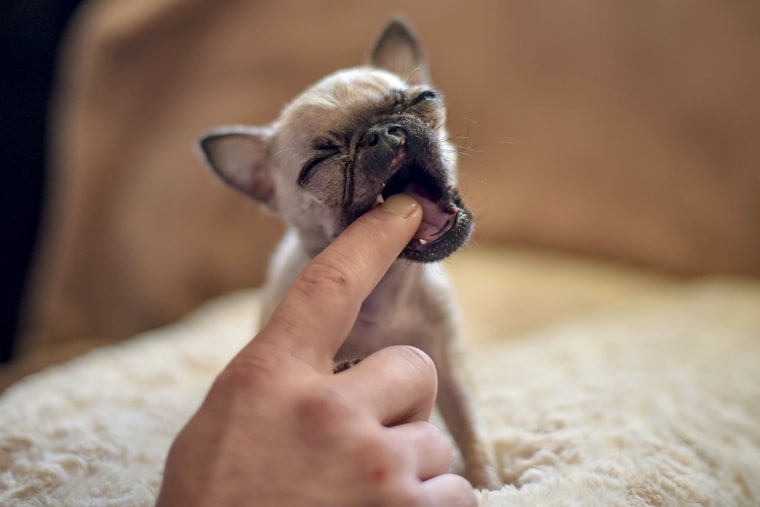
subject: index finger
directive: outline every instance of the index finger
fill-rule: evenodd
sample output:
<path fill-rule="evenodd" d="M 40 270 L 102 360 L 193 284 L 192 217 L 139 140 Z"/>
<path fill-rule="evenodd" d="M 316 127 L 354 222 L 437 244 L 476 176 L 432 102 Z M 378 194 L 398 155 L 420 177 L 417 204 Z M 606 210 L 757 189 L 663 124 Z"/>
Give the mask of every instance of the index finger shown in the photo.
<path fill-rule="evenodd" d="M 267 325 L 254 342 L 271 341 L 283 346 L 312 365 L 320 368 L 331 367 L 333 357 L 347 336 L 356 319 L 362 303 L 411 239 L 419 226 L 422 215 L 419 203 L 407 195 L 399 194 L 390 197 L 381 205 L 364 214 L 347 228 L 337 239 L 307 265 L 293 283 Z"/>

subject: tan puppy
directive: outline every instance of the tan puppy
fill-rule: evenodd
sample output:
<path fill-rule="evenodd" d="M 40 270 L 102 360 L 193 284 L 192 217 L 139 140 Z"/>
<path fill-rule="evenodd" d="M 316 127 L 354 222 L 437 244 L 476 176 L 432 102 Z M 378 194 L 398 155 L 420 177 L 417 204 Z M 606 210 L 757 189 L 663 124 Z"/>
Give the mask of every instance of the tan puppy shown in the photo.
<path fill-rule="evenodd" d="M 263 317 L 265 323 L 299 271 L 354 220 L 389 195 L 403 192 L 414 196 L 422 206 L 424 219 L 414 238 L 362 306 L 358 319 L 338 354 L 336 371 L 388 345 L 410 344 L 425 350 L 434 360 L 439 376 L 438 407 L 462 454 L 468 479 L 477 487 L 497 488 L 501 485 L 490 451 L 482 443 L 467 388 L 459 371 L 458 325 L 452 289 L 440 266 L 431 263 L 446 258 L 469 239 L 473 217 L 464 206 L 456 189 L 457 150 L 449 143 L 445 127 L 445 108 L 441 95 L 430 86 L 425 61 L 417 41 L 405 24 L 394 20 L 385 28 L 372 53 L 370 66 L 341 70 L 322 79 L 286 106 L 277 120 L 265 127 L 235 126 L 218 128 L 201 139 L 200 147 L 211 168 L 228 184 L 282 215 L 291 227 L 272 262 Z"/>

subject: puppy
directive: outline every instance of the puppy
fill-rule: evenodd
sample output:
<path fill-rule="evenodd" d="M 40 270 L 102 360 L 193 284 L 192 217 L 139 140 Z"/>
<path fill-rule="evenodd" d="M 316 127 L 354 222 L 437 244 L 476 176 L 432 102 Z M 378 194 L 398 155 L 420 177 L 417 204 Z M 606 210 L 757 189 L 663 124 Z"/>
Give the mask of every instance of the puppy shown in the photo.
<path fill-rule="evenodd" d="M 431 87 L 426 62 L 414 35 L 404 23 L 395 19 L 384 29 L 371 54 L 370 65 L 339 71 L 322 79 L 287 105 L 278 119 L 265 127 L 235 126 L 216 128 L 201 139 L 200 148 L 212 170 L 225 182 L 284 217 L 290 228 L 272 262 L 263 317 L 265 323 L 302 267 L 336 238 L 351 222 L 390 195 L 403 192 L 417 198 L 423 210 L 422 223 L 414 237 L 361 308 L 360 316 L 336 357 L 336 372 L 385 346 L 408 343 L 426 351 L 436 363 L 439 379 L 437 406 L 461 452 L 466 468 L 466 477 L 478 488 L 496 488 L 501 485 L 490 451 L 481 441 L 469 393 L 459 370 L 458 327 L 452 289 L 440 267 L 434 264 L 450 255 L 469 239 L 473 222 L 456 189 L 457 151 L 449 142 L 445 127 L 446 110 L 441 94 Z"/>

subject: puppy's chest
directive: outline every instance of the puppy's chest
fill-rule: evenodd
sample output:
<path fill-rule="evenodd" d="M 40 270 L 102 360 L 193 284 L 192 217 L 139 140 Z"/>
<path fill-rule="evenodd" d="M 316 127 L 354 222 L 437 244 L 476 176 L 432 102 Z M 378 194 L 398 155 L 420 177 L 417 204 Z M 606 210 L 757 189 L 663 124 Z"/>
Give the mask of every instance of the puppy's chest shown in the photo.
<path fill-rule="evenodd" d="M 429 318 L 423 305 L 412 304 L 400 305 L 391 303 L 384 308 L 363 309 L 349 335 L 336 356 L 336 360 L 363 358 L 385 347 L 404 344 L 413 345 L 423 349 L 429 349 L 431 340 L 430 331 L 432 323 L 425 321 Z"/>

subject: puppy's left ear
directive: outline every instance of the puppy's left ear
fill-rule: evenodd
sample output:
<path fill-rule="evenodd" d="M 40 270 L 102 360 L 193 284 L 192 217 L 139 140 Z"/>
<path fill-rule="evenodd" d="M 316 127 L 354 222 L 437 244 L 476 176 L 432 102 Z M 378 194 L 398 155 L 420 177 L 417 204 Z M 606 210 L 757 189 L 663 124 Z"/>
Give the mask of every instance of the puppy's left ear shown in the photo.
<path fill-rule="evenodd" d="M 277 208 L 275 184 L 270 165 L 270 149 L 273 129 L 265 127 L 230 126 L 216 129 L 203 136 L 199 142 L 199 148 L 208 164 L 218 177 L 225 183 L 257 201 L 261 202 L 275 212 Z"/>
<path fill-rule="evenodd" d="M 390 21 L 379 37 L 371 54 L 370 63 L 374 66 L 395 73 L 412 85 L 430 84 L 430 77 L 427 62 L 421 47 L 414 33 L 405 21 L 398 18 Z"/>

